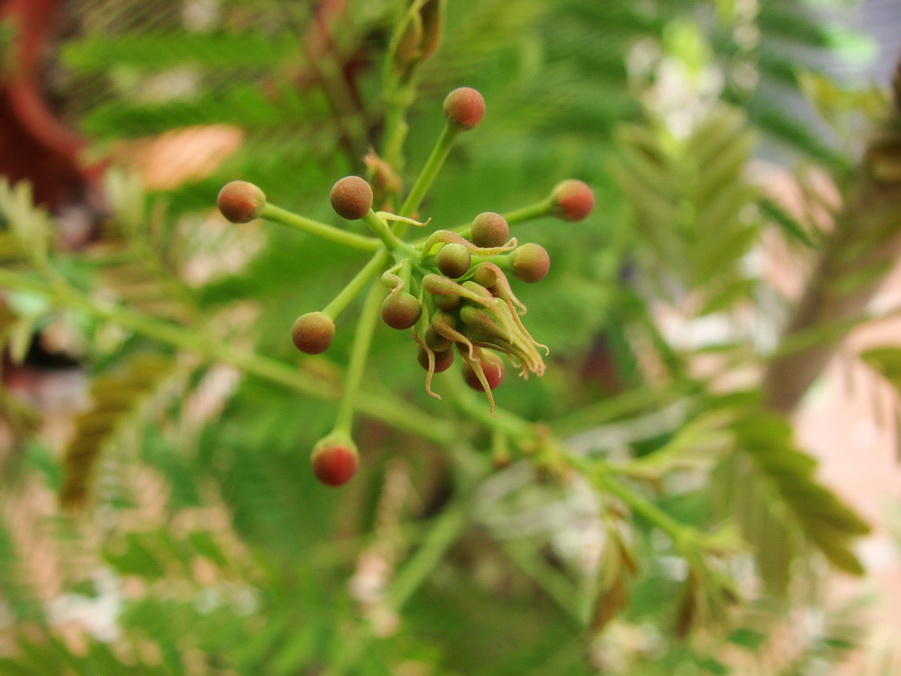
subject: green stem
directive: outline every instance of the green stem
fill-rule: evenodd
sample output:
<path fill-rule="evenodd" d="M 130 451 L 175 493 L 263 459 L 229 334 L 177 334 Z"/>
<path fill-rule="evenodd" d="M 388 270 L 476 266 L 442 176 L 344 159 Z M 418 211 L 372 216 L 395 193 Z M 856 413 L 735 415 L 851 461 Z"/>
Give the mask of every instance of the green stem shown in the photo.
<path fill-rule="evenodd" d="M 454 369 L 454 373 L 448 373 L 449 377 L 447 381 L 450 391 L 452 402 L 458 410 L 468 417 L 484 424 L 487 429 L 492 430 L 503 431 L 517 440 L 532 435 L 532 425 L 527 421 L 514 414 L 499 407 L 495 407 L 495 417 L 490 414 L 486 402 L 475 392 L 469 389 L 464 383 L 462 375 L 458 369 Z"/>
<path fill-rule="evenodd" d="M 411 255 L 418 256 L 418 252 L 409 244 L 402 241 L 371 208 L 370 210 L 362 219 L 374 234 L 377 235 L 392 252 L 405 251 Z"/>
<path fill-rule="evenodd" d="M 63 292 L 58 288 L 23 274 L 0 269 L 0 288 L 26 290 L 53 299 L 58 303 L 84 312 L 99 319 L 112 322 L 168 345 L 200 354 L 209 361 L 219 361 L 230 364 L 251 376 L 277 384 L 304 395 L 333 402 L 343 395 L 341 387 L 335 382 L 300 371 L 296 367 L 250 351 L 237 349 L 210 338 L 195 328 L 173 324 L 117 306 L 101 306 L 88 296 L 70 287 Z M 357 411 L 369 417 L 380 420 L 396 428 L 421 436 L 438 445 L 447 445 L 457 436 L 453 424 L 423 412 L 387 392 L 368 389 L 357 392 L 354 404 Z"/>
<path fill-rule="evenodd" d="M 372 285 L 364 305 L 362 313 L 358 321 L 357 329 L 352 347 L 342 395 L 334 429 L 350 434 L 354 410 L 356 406 L 356 401 L 364 373 L 372 338 L 379 316 L 380 307 L 385 291 L 381 285 L 377 283 Z"/>
<path fill-rule="evenodd" d="M 444 163 L 453 145 L 454 141 L 459 134 L 461 130 L 446 124 L 435 146 L 417 178 L 399 212 L 399 216 L 410 217 L 416 212 Z M 406 224 L 399 223 L 395 231 L 400 237 L 406 231 Z"/>
<path fill-rule="evenodd" d="M 456 542 L 467 522 L 467 515 L 460 502 L 449 506 L 429 524 L 428 532 L 416 553 L 409 559 L 389 586 L 385 598 L 388 609 L 399 612 L 441 561 L 447 550 Z M 329 665 L 323 676 L 341 676 L 350 672 L 357 673 L 355 669 L 376 637 L 372 626 L 367 623 L 359 626 L 345 647 Z"/>
<path fill-rule="evenodd" d="M 543 200 L 521 208 L 502 214 L 509 226 L 515 225 L 545 217 L 550 215 L 554 204 L 553 198 L 549 196 Z M 471 224 L 464 224 L 452 228 L 453 232 L 468 238 L 471 230 Z"/>
<path fill-rule="evenodd" d="M 694 529 L 684 525 L 673 518 L 657 506 L 626 486 L 613 475 L 613 470 L 603 464 L 570 454 L 564 454 L 567 463 L 594 482 L 600 492 L 612 495 L 620 500 L 635 513 L 640 515 L 671 537 L 676 547 L 684 556 L 688 552 L 693 552 L 694 548 L 687 546 L 696 540 Z"/>
<path fill-rule="evenodd" d="M 514 210 L 503 215 L 509 225 L 514 225 L 544 217 L 549 215 L 553 206 L 553 198 L 549 196 L 543 200 L 527 206 Z"/>
<path fill-rule="evenodd" d="M 432 523 L 428 534 L 415 554 L 405 564 L 387 590 L 386 599 L 388 606 L 395 611 L 400 611 L 440 562 L 448 549 L 457 541 L 467 522 L 467 512 L 460 502 L 447 507 Z"/>
<path fill-rule="evenodd" d="M 388 261 L 388 255 L 385 250 L 381 250 L 366 264 L 342 290 L 321 312 L 334 321 L 360 292 L 363 288 Z"/>
<path fill-rule="evenodd" d="M 293 213 L 269 203 L 267 203 L 262 210 L 261 217 L 320 237 L 362 251 L 376 251 L 380 245 L 379 241 L 372 238 L 338 229 L 330 225 L 313 220 Z"/>

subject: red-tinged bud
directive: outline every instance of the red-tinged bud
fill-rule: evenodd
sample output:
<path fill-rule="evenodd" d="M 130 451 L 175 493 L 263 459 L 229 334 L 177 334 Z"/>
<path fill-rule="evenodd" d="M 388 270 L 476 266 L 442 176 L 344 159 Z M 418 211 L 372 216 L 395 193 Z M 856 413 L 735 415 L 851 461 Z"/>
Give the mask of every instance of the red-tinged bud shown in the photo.
<path fill-rule="evenodd" d="M 359 465 L 359 453 L 353 441 L 346 434 L 334 433 L 320 440 L 314 447 L 311 458 L 313 471 L 318 480 L 327 486 L 340 486 L 351 480 L 356 473 Z"/>
<path fill-rule="evenodd" d="M 363 178 L 356 176 L 348 176 L 337 181 L 332 188 L 330 195 L 331 204 L 338 215 L 348 220 L 357 220 L 363 218 L 373 206 L 373 194 L 371 186 Z"/>
<path fill-rule="evenodd" d="M 504 376 L 504 367 L 502 359 L 497 354 L 483 349 L 478 356 L 478 360 L 488 385 L 489 389 L 494 390 L 503 382 Z M 483 385 L 476 373 L 470 364 L 465 363 L 462 370 L 465 381 L 469 387 L 479 392 L 484 391 Z"/>
<path fill-rule="evenodd" d="M 384 299 L 381 309 L 381 316 L 387 325 L 395 329 L 402 330 L 410 328 L 416 324 L 422 313 L 422 304 L 411 294 L 402 291 L 397 293 L 391 293 Z"/>
<path fill-rule="evenodd" d="M 446 350 L 444 351 L 433 351 L 434 366 L 433 373 L 439 373 L 447 370 L 453 364 L 454 358 L 454 350 Z M 417 360 L 424 370 L 429 370 L 429 362 L 428 353 L 421 345 L 418 349 Z"/>
<path fill-rule="evenodd" d="M 426 345 L 432 350 L 436 352 L 441 352 L 449 350 L 453 346 L 453 341 L 439 334 L 430 326 L 425 332 L 423 339 Z"/>
<path fill-rule="evenodd" d="M 296 347 L 301 351 L 308 354 L 318 354 L 323 352 L 331 345 L 335 332 L 335 325 L 331 318 L 321 312 L 311 312 L 300 316 L 295 321 L 292 327 L 292 339 Z"/>
<path fill-rule="evenodd" d="M 471 225 L 470 238 L 474 245 L 483 248 L 493 248 L 502 246 L 509 240 L 509 225 L 504 217 L 494 212 L 483 212 L 476 216 Z"/>
<path fill-rule="evenodd" d="M 551 194 L 553 202 L 552 214 L 568 221 L 578 221 L 587 217 L 593 209 L 595 200 L 594 193 L 588 185 L 582 181 L 575 179 L 569 179 L 561 182 L 554 188 Z"/>
<path fill-rule="evenodd" d="M 219 210 L 226 219 L 233 223 L 245 223 L 260 217 L 263 209 L 266 204 L 266 195 L 257 185 L 244 181 L 231 181 L 223 186 L 218 195 L 217 202 Z"/>
<path fill-rule="evenodd" d="M 480 123 L 485 113 L 485 100 L 477 90 L 467 87 L 461 87 L 450 92 L 444 102 L 444 109 L 450 125 L 460 130 L 470 130 Z"/>
<path fill-rule="evenodd" d="M 528 283 L 536 283 L 545 277 L 549 270 L 550 260 L 548 253 L 542 246 L 534 243 L 526 243 L 516 249 L 512 255 L 512 269 L 517 278 Z"/>
<path fill-rule="evenodd" d="M 471 255 L 464 245 L 456 243 L 447 243 L 439 251 L 436 258 L 437 267 L 446 276 L 455 279 L 461 277 L 469 271 L 471 263 Z"/>

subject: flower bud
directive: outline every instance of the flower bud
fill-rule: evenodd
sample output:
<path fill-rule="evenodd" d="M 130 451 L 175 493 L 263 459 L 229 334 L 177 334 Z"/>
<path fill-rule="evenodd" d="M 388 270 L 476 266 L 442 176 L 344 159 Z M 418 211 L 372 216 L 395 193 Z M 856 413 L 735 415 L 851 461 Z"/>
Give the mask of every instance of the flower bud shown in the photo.
<path fill-rule="evenodd" d="M 363 218 L 371 209 L 373 202 L 373 194 L 371 186 L 363 178 L 356 176 L 347 176 L 336 182 L 333 187 L 330 194 L 331 205 L 338 215 L 348 220 L 357 220 Z"/>
<path fill-rule="evenodd" d="M 471 225 L 470 238 L 475 245 L 482 248 L 502 247 L 509 239 L 509 225 L 504 217 L 494 212 L 483 212 L 476 216 Z"/>
<path fill-rule="evenodd" d="M 439 373 L 447 370 L 453 364 L 454 358 L 454 350 L 447 350 L 443 351 L 433 351 L 434 366 L 432 370 L 433 373 Z M 421 345 L 418 349 L 417 360 L 424 370 L 429 370 L 429 360 L 428 353 Z"/>
<path fill-rule="evenodd" d="M 489 389 L 494 390 L 503 382 L 504 376 L 504 367 L 502 359 L 498 355 L 493 352 L 485 350 L 481 350 L 477 359 Z M 463 377 L 466 383 L 469 387 L 477 391 L 484 391 L 484 387 L 472 365 L 466 362 L 462 368 Z"/>
<path fill-rule="evenodd" d="M 236 180 L 225 184 L 220 191 L 217 198 L 218 207 L 223 216 L 232 223 L 245 223 L 254 219 L 259 218 L 266 203 L 266 195 L 257 185 L 244 181 Z"/>
<path fill-rule="evenodd" d="M 415 296 L 406 292 L 390 293 L 383 302 L 381 309 L 381 316 L 387 325 L 395 329 L 402 330 L 410 328 L 416 324 L 422 313 L 422 306 Z"/>
<path fill-rule="evenodd" d="M 460 87 L 450 92 L 444 102 L 444 109 L 450 125 L 460 130 L 470 130 L 480 123 L 485 113 L 485 100 L 477 90 L 467 87 Z"/>
<path fill-rule="evenodd" d="M 551 211 L 553 215 L 568 221 L 580 221 L 589 215 L 593 208 L 595 198 L 592 190 L 585 182 L 575 179 L 569 179 L 561 182 L 554 188 L 551 194 L 553 205 Z"/>
<path fill-rule="evenodd" d="M 313 471 L 319 481 L 329 486 L 339 486 L 345 484 L 356 474 L 359 464 L 359 456 L 357 448 L 351 439 L 346 434 L 334 433 L 319 441 L 314 447 L 311 457 Z"/>
<path fill-rule="evenodd" d="M 308 354 L 318 354 L 323 352 L 331 345 L 335 331 L 334 321 L 322 312 L 311 312 L 300 316 L 295 321 L 292 327 L 292 339 L 296 347 L 301 351 Z"/>
<path fill-rule="evenodd" d="M 528 283 L 536 283 L 545 277 L 549 269 L 550 261 L 547 251 L 540 245 L 533 243 L 526 243 L 516 249 L 512 255 L 512 269 L 517 278 Z"/>
<path fill-rule="evenodd" d="M 449 350 L 454 342 L 439 334 L 430 326 L 425 332 L 423 339 L 428 348 L 436 352 L 441 352 Z"/>
<path fill-rule="evenodd" d="M 471 263 L 471 255 L 464 245 L 455 243 L 447 243 L 439 251 L 436 258 L 437 267 L 446 276 L 452 278 L 459 278 L 469 271 Z"/>

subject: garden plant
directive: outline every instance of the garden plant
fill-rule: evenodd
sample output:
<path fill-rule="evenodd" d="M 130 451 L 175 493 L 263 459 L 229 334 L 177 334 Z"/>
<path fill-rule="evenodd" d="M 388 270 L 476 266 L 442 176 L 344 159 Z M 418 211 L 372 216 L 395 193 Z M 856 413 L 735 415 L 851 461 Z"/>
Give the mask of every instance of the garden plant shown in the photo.
<path fill-rule="evenodd" d="M 823 601 L 831 579 L 865 574 L 855 546 L 870 527 L 818 474 L 817 463 L 798 441 L 792 416 L 853 328 L 879 319 L 868 306 L 901 248 L 901 73 L 891 91 L 840 87 L 817 58 L 853 58 L 860 36 L 830 29 L 802 2 L 522 0 L 454 3 L 443 0 L 152 2 L 136 15 L 134 1 L 14 3 L 3 6 L 3 43 L 20 70 L 2 74 L 5 112 L 32 135 L 0 135 L 54 161 L 0 165 L 0 339 L 5 351 L 0 413 L 5 484 L 0 499 L 0 674 L 150 675 L 824 674 L 860 646 L 866 628 L 854 612 Z M 897 387 L 901 348 L 890 345 L 852 357 Z M 799 293 L 786 292 L 760 262 L 775 250 L 792 262 Z M 800 205 L 781 200 L 759 176 L 762 156 L 772 175 L 798 188 Z M 56 88 L 55 119 L 32 89 L 42 76 Z M 184 148 L 201 135 L 217 147 L 202 164 Z M 52 36 L 34 8 L 53 13 L 67 30 Z M 41 71 L 34 56 L 53 43 L 57 50 Z M 44 394 L 75 381 L 69 401 Z M 79 134 L 68 146 L 60 139 L 65 124 Z"/>

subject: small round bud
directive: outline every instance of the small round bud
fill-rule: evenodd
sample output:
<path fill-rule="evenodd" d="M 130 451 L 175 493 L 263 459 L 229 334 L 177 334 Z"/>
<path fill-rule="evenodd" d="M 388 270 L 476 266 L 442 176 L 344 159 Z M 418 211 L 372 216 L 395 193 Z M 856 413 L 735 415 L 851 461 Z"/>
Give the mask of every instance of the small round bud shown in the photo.
<path fill-rule="evenodd" d="M 455 279 L 461 277 L 469 271 L 471 263 L 471 255 L 464 245 L 457 243 L 447 243 L 439 251 L 436 258 L 437 267 L 446 276 Z"/>
<path fill-rule="evenodd" d="M 517 278 L 528 283 L 538 282 L 546 276 L 550 265 L 550 259 L 546 250 L 540 245 L 533 243 L 526 243 L 516 249 L 512 255 L 512 265 L 513 271 Z"/>
<path fill-rule="evenodd" d="M 419 319 L 422 313 L 422 307 L 419 301 L 411 294 L 402 291 L 398 293 L 391 293 L 384 299 L 381 309 L 381 315 L 384 321 L 388 326 L 400 330 L 411 328 Z"/>
<path fill-rule="evenodd" d="M 331 318 L 321 312 L 311 312 L 300 316 L 295 321 L 292 327 L 292 339 L 296 347 L 301 351 L 308 354 L 318 354 L 323 352 L 331 345 L 335 332 L 335 325 Z"/>
<path fill-rule="evenodd" d="M 483 248 L 491 248 L 503 246 L 509 240 L 509 226 L 506 220 L 499 214 L 492 212 L 483 212 L 473 219 L 470 232 L 470 239 L 477 246 Z"/>
<path fill-rule="evenodd" d="M 343 435 L 328 435 L 315 445 L 311 457 L 313 471 L 318 480 L 327 486 L 339 486 L 345 484 L 355 475 L 359 465 L 359 455 L 356 447 L 351 440 Z"/>
<path fill-rule="evenodd" d="M 223 216 L 232 223 L 245 223 L 254 219 L 259 218 L 266 203 L 266 195 L 257 185 L 244 181 L 236 180 L 225 184 L 221 189 L 217 198 L 218 207 Z"/>
<path fill-rule="evenodd" d="M 331 205 L 338 215 L 348 220 L 357 220 L 363 218 L 371 209 L 373 202 L 373 194 L 372 189 L 368 182 L 359 176 L 347 176 L 337 181 L 332 188 L 330 195 Z"/>
<path fill-rule="evenodd" d="M 444 102 L 444 109 L 450 125 L 462 130 L 469 130 L 479 124 L 485 114 L 485 100 L 477 90 L 467 87 L 461 87 L 450 92 Z"/>
<path fill-rule="evenodd" d="M 434 363 L 433 373 L 439 373 L 445 371 L 453 364 L 454 358 L 454 353 L 452 349 L 433 353 Z M 429 366 L 428 353 L 420 345 L 417 355 L 417 360 L 424 370 L 428 370 Z"/>
<path fill-rule="evenodd" d="M 561 182 L 554 188 L 551 194 L 553 202 L 552 214 L 568 221 L 580 221 L 590 214 L 594 206 L 594 194 L 590 187 L 582 181 L 575 179 L 569 179 Z"/>
<path fill-rule="evenodd" d="M 504 367 L 502 359 L 496 354 L 492 352 L 483 350 L 479 357 L 479 362 L 490 390 L 494 390 L 503 382 L 504 376 Z M 484 391 L 484 387 L 473 369 L 468 363 L 465 363 L 462 369 L 463 376 L 466 383 L 469 387 L 477 391 Z"/>
<path fill-rule="evenodd" d="M 442 352 L 450 350 L 453 344 L 453 341 L 439 334 L 430 326 L 426 331 L 423 338 L 426 345 L 435 352 Z"/>

